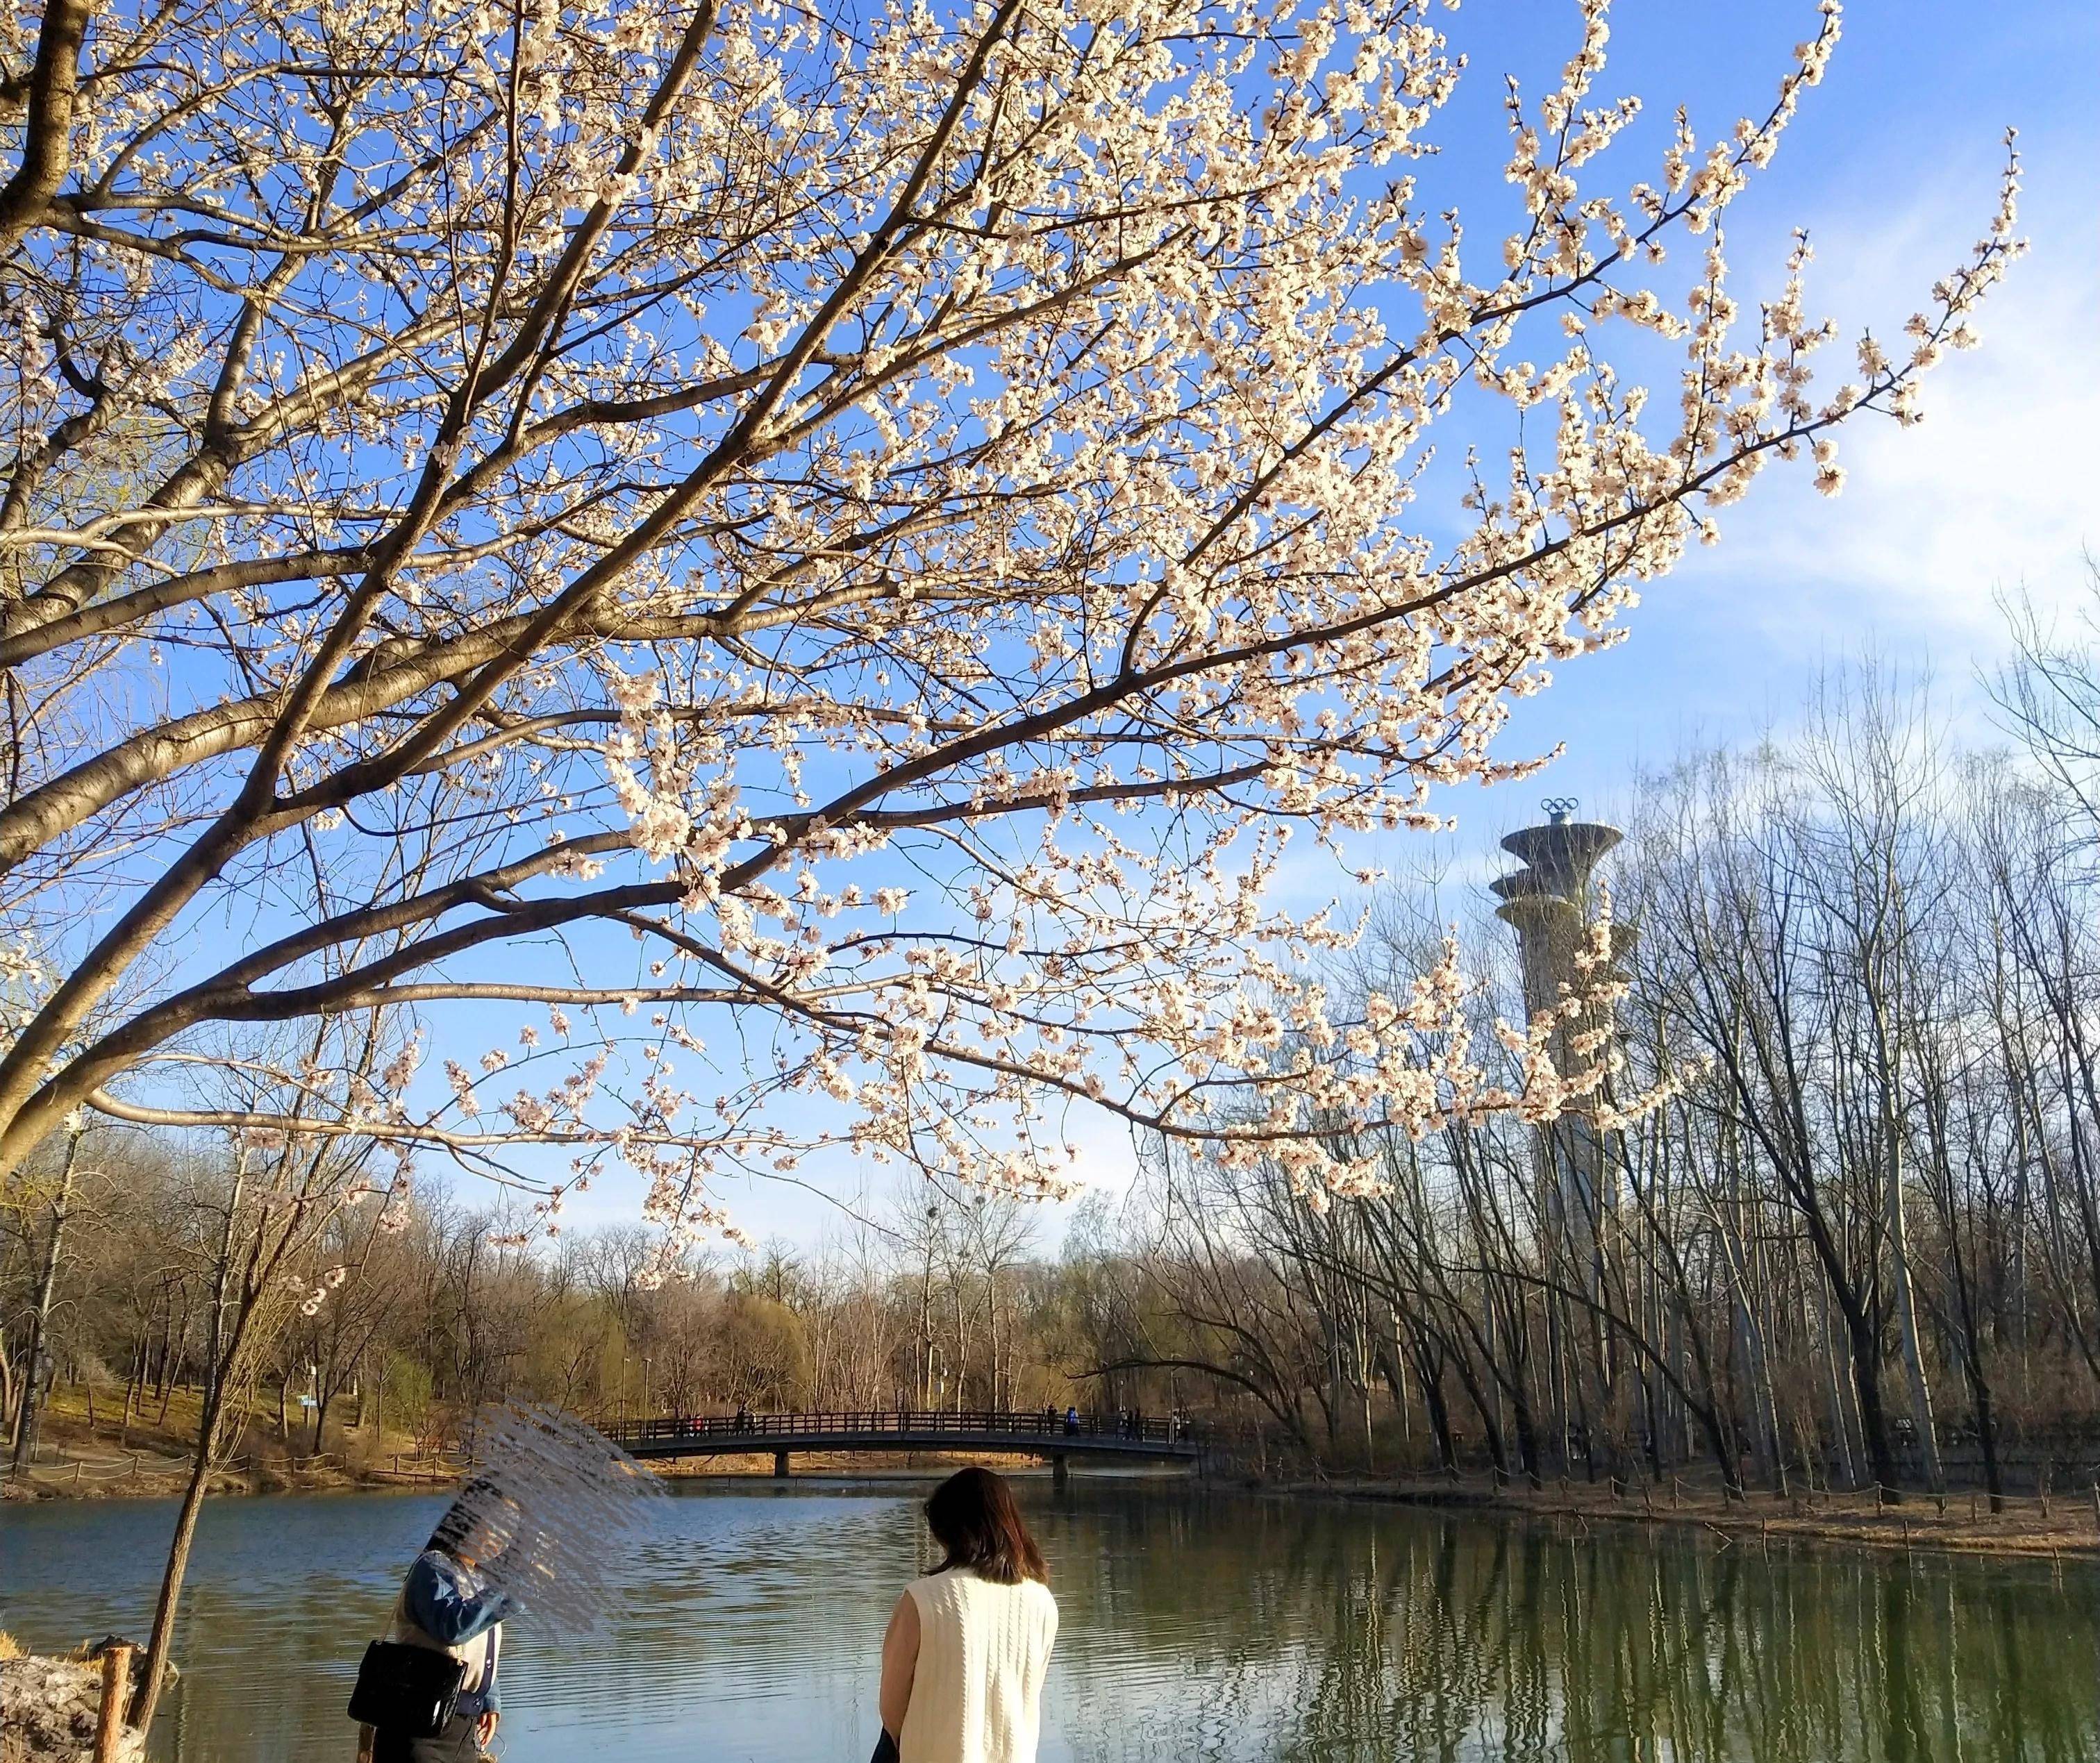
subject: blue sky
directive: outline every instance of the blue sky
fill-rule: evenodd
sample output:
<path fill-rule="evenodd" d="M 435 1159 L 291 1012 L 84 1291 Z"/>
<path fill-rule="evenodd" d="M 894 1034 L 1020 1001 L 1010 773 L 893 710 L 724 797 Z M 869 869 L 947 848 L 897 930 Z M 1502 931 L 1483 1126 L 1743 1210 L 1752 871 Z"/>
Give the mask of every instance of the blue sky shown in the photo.
<path fill-rule="evenodd" d="M 1817 250 L 1811 297 L 1851 335 L 1864 322 L 1890 333 L 1974 233 L 1988 208 L 2001 128 L 2017 125 L 2027 170 L 2022 221 L 2033 247 L 1984 313 L 1981 350 L 1952 359 L 1928 385 L 1926 425 L 1906 433 L 1882 424 L 1846 434 L 1847 488 L 1833 501 L 1815 496 L 1800 476 L 1766 480 L 1727 524 L 1725 539 L 1649 595 L 1625 648 L 1568 671 L 1554 691 L 1523 707 L 1520 735 L 1569 743 L 1550 787 L 1607 807 L 1636 762 L 1665 759 L 1688 738 L 1744 734 L 1788 715 L 1817 665 L 1871 647 L 1897 660 L 1930 662 L 1956 716 L 1988 738 L 1974 679 L 2005 646 L 1995 594 L 2023 585 L 2040 599 L 2066 602 L 2079 591 L 2084 547 L 2100 542 L 2100 454 L 2092 423 L 2100 408 L 2100 130 L 2091 95 L 2100 62 L 2100 7 L 2047 0 L 1979 7 L 1929 0 L 1865 0 L 1848 8 L 1839 53 L 1737 227 L 1730 255 L 1743 265 L 1786 226 L 1808 225 Z M 1613 36 L 1622 78 L 1657 99 L 1673 88 L 1700 111 L 1727 102 L 1787 5 L 1722 6 L 1648 2 L 1618 9 Z M 1497 802 L 1467 817 L 1499 828 L 1531 804 Z M 1491 8 L 1529 17 L 1551 7 Z"/>
<path fill-rule="evenodd" d="M 1566 743 L 1566 756 L 1541 782 L 1444 800 L 1462 823 L 1454 843 L 1461 874 L 1484 875 L 1501 833 L 1533 818 L 1540 795 L 1572 794 L 1608 818 L 1638 765 L 1665 761 L 1690 742 L 1745 737 L 1786 721 L 1818 667 L 1865 652 L 1934 669 L 1945 708 L 1977 739 L 1991 734 L 1975 677 L 2005 652 L 1996 593 L 2023 587 L 2040 600 L 2068 604 L 2080 590 L 2085 547 L 2100 544 L 2100 456 L 2090 421 L 2100 405 L 2100 128 L 2090 97 L 2100 60 L 2100 10 L 2089 1 L 1853 0 L 1830 74 L 1806 101 L 1779 156 L 1731 217 L 1728 255 L 1749 298 L 1773 289 L 1793 227 L 1807 226 L 1816 247 L 1810 303 L 1838 320 L 1844 354 L 1863 325 L 1893 337 L 1934 280 L 1958 262 L 1991 214 L 2005 126 L 2018 126 L 2027 169 L 2022 227 L 2034 247 L 1983 313 L 1981 350 L 1953 356 L 1928 382 L 1926 424 L 1905 433 L 1883 421 L 1847 432 L 1846 493 L 1826 501 L 1799 472 L 1768 476 L 1725 519 L 1723 543 L 1649 589 L 1622 647 L 1567 668 L 1552 690 L 1521 706 L 1506 754 Z M 1813 31 L 1813 0 L 1619 0 L 1603 95 L 1639 92 L 1651 139 L 1683 101 L 1705 138 L 1767 107 L 1792 44 Z M 1447 26 L 1472 64 L 1459 97 L 1435 129 L 1448 156 L 1423 171 L 1423 187 L 1465 205 L 1476 244 L 1496 235 L 1484 210 L 1502 202 L 1502 73 L 1513 70 L 1536 92 L 1576 39 L 1568 0 L 1473 0 Z M 835 1205 L 802 1188 L 768 1183 L 723 1193 L 748 1229 L 809 1241 L 847 1223 Z M 1105 1120 L 1074 1123 L 1089 1180 L 1113 1190 L 1126 1180 L 1131 1157 L 1120 1131 Z M 832 1167 L 823 1179 L 839 1201 L 880 1209 L 899 1178 Z M 633 1215 L 633 1197 L 615 1180 L 571 1210 L 571 1223 Z M 1421 860 L 1422 840 L 1396 834 L 1351 855 L 1403 872 Z M 1607 161 L 1612 183 L 1651 173 L 1654 152 L 1631 141 Z M 1324 895 L 1335 884 L 1308 866 L 1294 887 Z M 1042 1220 L 1044 1241 L 1061 1231 L 1061 1207 Z"/>

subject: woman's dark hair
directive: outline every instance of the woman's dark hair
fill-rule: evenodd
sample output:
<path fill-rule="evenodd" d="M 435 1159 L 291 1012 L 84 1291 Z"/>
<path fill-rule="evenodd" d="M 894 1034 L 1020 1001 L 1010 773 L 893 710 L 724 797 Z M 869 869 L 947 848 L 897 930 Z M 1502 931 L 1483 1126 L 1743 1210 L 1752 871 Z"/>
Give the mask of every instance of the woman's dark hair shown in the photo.
<path fill-rule="evenodd" d="M 1041 1552 L 1023 1521 L 1008 1483 L 997 1474 L 979 1466 L 961 1470 L 942 1483 L 926 1501 L 925 1514 L 930 1532 L 946 1553 L 938 1572 L 964 1568 L 997 1584 L 1012 1584 L 1028 1580 L 1047 1584 L 1047 1569 Z"/>

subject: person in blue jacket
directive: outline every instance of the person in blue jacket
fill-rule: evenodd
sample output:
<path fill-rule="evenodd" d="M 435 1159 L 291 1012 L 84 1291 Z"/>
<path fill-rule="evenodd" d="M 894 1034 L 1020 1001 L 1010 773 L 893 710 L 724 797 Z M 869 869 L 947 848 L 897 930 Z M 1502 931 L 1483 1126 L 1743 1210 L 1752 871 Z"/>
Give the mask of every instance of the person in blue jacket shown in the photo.
<path fill-rule="evenodd" d="M 510 1540 L 503 1532 L 503 1514 L 515 1510 L 492 1485 L 479 1479 L 462 1490 L 411 1567 L 396 1602 L 389 1638 L 432 1649 L 462 1660 L 466 1668 L 455 1712 L 445 1729 L 434 1738 L 416 1738 L 382 1729 L 364 1729 L 360 1756 L 373 1763 L 473 1763 L 492 1741 L 499 1721 L 498 1687 L 503 1623 L 513 1604 L 486 1571 Z"/>

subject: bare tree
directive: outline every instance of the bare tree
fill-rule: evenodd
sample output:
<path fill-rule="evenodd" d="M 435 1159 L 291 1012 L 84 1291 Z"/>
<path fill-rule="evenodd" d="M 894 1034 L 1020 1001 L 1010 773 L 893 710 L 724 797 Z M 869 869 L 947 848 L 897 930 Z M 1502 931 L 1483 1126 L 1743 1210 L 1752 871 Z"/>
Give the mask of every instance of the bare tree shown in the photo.
<path fill-rule="evenodd" d="M 2017 650 L 2014 660 L 1989 681 L 2005 721 L 2077 813 L 2080 840 L 2089 843 L 2100 834 L 2100 559 L 2086 557 L 2087 603 L 2068 630 L 2046 615 L 2026 593 L 2005 602 Z"/>
<path fill-rule="evenodd" d="M 798 11 L 646 0 L 589 20 L 431 3 L 327 21 L 251 0 L 167 11 L 46 7 L 0 208 L 8 457 L 0 472 L 0 656 L 8 705 L 0 877 L 13 996 L 0 1061 L 0 1166 L 15 1164 L 78 1106 L 155 1123 L 216 1123 L 164 1092 L 206 1036 L 368 1009 L 518 1011 L 517 1030 L 410 1092 L 406 1067 L 334 1129 L 515 1170 L 548 1207 L 615 1158 L 641 1170 L 673 1241 L 719 1225 L 710 1176 L 778 1168 L 834 1141 L 1030 1193 L 1065 1179 L 1051 1109 L 1080 1098 L 1158 1131 L 1272 1149 L 1308 1188 L 1369 1179 L 1330 1161 L 1332 1117 L 1410 1130 L 1436 1108 L 1407 1075 L 1268 1053 L 1255 992 L 1316 1033 L 1320 1007 L 1277 954 L 1339 940 L 1264 907 L 1284 835 L 1430 822 L 1429 787 L 1508 769 L 1489 754 L 1509 694 L 1612 639 L 1635 584 L 1665 574 L 1769 462 L 1804 456 L 1833 493 L 1837 427 L 1871 412 L 1914 421 L 1920 382 L 2015 252 L 2011 168 L 1996 218 L 1894 353 L 1863 339 L 1854 379 L 1814 400 L 1804 245 L 1754 322 L 1740 323 L 1719 232 L 1837 44 L 1830 0 L 1762 112 L 1708 141 L 1682 121 L 1657 166 L 1599 177 L 1637 105 L 1600 101 L 1604 7 L 1583 0 L 1561 77 L 1511 102 L 1510 204 L 1475 248 L 1439 190 L 1434 124 L 1461 68 L 1424 0 L 1380 0 L 1341 30 L 1288 0 L 1089 8 L 1007 0 L 892 29 Z M 1463 488 L 1455 523 L 1417 508 L 1432 432 L 1454 421 L 1510 473 Z M 677 1069 L 717 1032 L 767 1049 L 704 1095 Z M 231 950 L 193 932 L 267 892 L 268 929 Z M 1681 298 L 1648 284 L 1645 267 L 1687 236 L 1705 249 Z M 1661 341 L 1688 395 L 1648 400 L 1633 364 Z M 514 1148 L 551 1142 L 578 1161 L 554 1179 Z M 1225 1082 L 1260 1091 L 1255 1109 L 1209 1107 Z"/>
<path fill-rule="evenodd" d="M 324 1132 L 305 1135 L 289 1131 L 264 1144 L 255 1183 L 236 1185 L 229 1200 L 228 1258 L 214 1289 L 214 1360 L 206 1366 L 204 1399 L 188 1481 L 180 1502 L 146 1654 L 145 1672 L 128 1717 L 133 1727 L 150 1728 L 173 1648 L 175 1623 L 199 1510 L 226 1443 L 233 1392 L 253 1382 L 294 1315 L 315 1315 L 348 1273 L 340 1263 L 317 1267 L 314 1259 L 346 1211 L 371 1192 L 362 1175 L 370 1144 Z M 303 1097 L 284 1104 L 296 1115 Z M 386 1214 L 377 1213 L 370 1227 L 380 1228 Z"/>
<path fill-rule="evenodd" d="M 19 1477 L 36 1448 L 39 1393 L 46 1380 L 44 1368 L 47 1356 L 47 1333 L 86 1122 L 77 1115 L 68 1123 L 62 1163 L 50 1201 L 48 1229 L 40 1249 L 41 1269 L 29 1316 L 24 1351 L 25 1374 L 20 1378 L 20 1406 L 14 1408 L 11 1474 Z"/>

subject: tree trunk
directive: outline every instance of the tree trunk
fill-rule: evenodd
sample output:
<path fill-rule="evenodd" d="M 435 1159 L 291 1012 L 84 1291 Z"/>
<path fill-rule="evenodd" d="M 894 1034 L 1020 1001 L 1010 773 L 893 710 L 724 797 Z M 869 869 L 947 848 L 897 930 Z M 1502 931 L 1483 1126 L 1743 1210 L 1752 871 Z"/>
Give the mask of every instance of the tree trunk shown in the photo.
<path fill-rule="evenodd" d="M 1890 1438 L 1880 1385 L 1879 1342 L 1875 1331 L 1863 1316 L 1847 1316 L 1846 1329 L 1866 1454 L 1873 1478 L 1895 1497 L 1900 1499 L 1901 1474 Z"/>
<path fill-rule="evenodd" d="M 1510 1391 L 1520 1465 L 1534 1491 L 1544 1486 L 1540 1443 L 1529 1397 L 1520 1384 Z"/>
<path fill-rule="evenodd" d="M 164 1311 L 160 1373 L 157 1392 L 160 1399 L 156 1426 L 165 1427 L 174 1387 L 174 1364 L 175 1355 L 174 1307 L 171 1298 Z"/>
<path fill-rule="evenodd" d="M 996 1302 L 996 1285 L 995 1277 L 988 1272 L 986 1311 L 990 1360 L 990 1383 L 988 1407 L 995 1411 L 1000 1408 L 999 1392 L 999 1337 Z"/>
<path fill-rule="evenodd" d="M 192 1470 L 178 1514 L 148 1649 L 145 1672 L 129 1715 L 129 1724 L 143 1732 L 151 1727 L 171 1649 L 175 1615 L 192 1545 L 196 1525 L 211 1473 L 213 1436 L 217 1428 L 220 1398 L 215 1391 L 201 1419 L 199 1443 L 192 1455 Z"/>
<path fill-rule="evenodd" d="M 1901 1156 L 1893 1139 L 1886 1153 L 1887 1226 L 1891 1250 L 1892 1296 L 1911 1391 L 1911 1405 L 1929 1491 L 1936 1494 L 1944 1492 L 1945 1479 L 1936 1435 L 1930 1387 L 1922 1360 L 1917 1316 L 1910 1276 L 1901 1187 Z"/>
<path fill-rule="evenodd" d="M 1839 1377 L 1845 1368 L 1839 1352 L 1828 1288 L 1820 1271 L 1811 1265 L 1816 1284 L 1815 1317 L 1820 1339 L 1816 1355 L 1822 1365 L 1829 1422 L 1842 1479 L 1848 1488 L 1858 1487 L 1860 1475 L 1852 1414 L 1846 1402 Z"/>
<path fill-rule="evenodd" d="M 221 1378 L 227 1294 L 232 1275 L 232 1257 L 237 1216 L 244 1192 L 248 1153 L 245 1145 L 237 1155 L 232 1185 L 229 1192 L 219 1255 L 214 1271 L 205 1376 L 205 1398 L 207 1404 L 215 1394 Z"/>
<path fill-rule="evenodd" d="M 1470 1361 L 1462 1350 L 1454 1355 L 1454 1371 L 1481 1423 L 1485 1442 L 1493 1468 L 1498 1479 L 1508 1479 L 1509 1467 L 1501 1413 L 1501 1386 L 1490 1373 L 1486 1388 L 1474 1373 Z"/>
<path fill-rule="evenodd" d="M 10 1472 L 17 1479 L 23 1475 L 36 1443 L 40 1388 L 44 1382 L 40 1372 L 79 1148 L 84 1133 L 76 1127 L 69 1131 L 59 1192 L 54 1203 L 51 1226 L 31 1318 L 26 1373 L 24 1377 Z"/>
<path fill-rule="evenodd" d="M 1995 1417 L 1988 1378 L 1974 1351 L 1964 1355 L 1964 1364 L 1968 1371 L 1986 1487 L 1993 1514 L 2003 1512 L 2004 1507 L 2002 1474 L 1995 1439 Z"/>
<path fill-rule="evenodd" d="M 238 1358 L 256 1312 L 258 1294 L 250 1294 L 223 1342 L 223 1359 L 211 1369 L 189 1477 L 179 1510 L 148 1643 L 144 1673 L 129 1716 L 129 1724 L 143 1734 L 150 1730 L 171 1651 L 175 1618 L 198 1517 L 212 1472 L 231 1370 Z"/>
<path fill-rule="evenodd" d="M 1433 1373 L 1421 1367 L 1418 1362 L 1417 1378 L 1437 1449 L 1440 1468 L 1446 1476 L 1455 1479 L 1458 1474 L 1458 1459 L 1447 1404 L 1442 1387 L 1440 1365 Z"/>
<path fill-rule="evenodd" d="M 135 1342 L 132 1361 L 126 1382 L 125 1401 L 120 1432 L 121 1439 L 128 1448 L 130 1427 L 135 1416 L 142 1413 L 146 1344 L 142 1335 Z"/>

